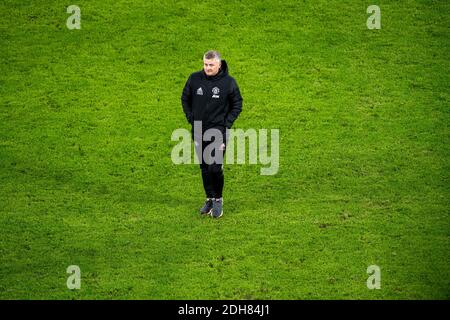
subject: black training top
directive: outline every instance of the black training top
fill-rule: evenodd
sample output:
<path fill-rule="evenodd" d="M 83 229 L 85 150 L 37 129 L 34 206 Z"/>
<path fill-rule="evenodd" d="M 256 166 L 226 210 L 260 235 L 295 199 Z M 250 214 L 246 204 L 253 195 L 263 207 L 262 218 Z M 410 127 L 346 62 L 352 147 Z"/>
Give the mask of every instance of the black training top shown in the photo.
<path fill-rule="evenodd" d="M 226 61 L 222 59 L 221 64 L 221 68 L 215 76 L 207 76 L 203 70 L 198 72 L 192 73 L 186 83 L 182 93 L 181 99 L 183 110 L 189 123 L 193 125 L 195 121 L 202 121 L 202 127 L 203 131 L 214 127 L 230 128 L 242 110 L 242 97 L 238 86 L 234 78 L 228 74 L 228 67 Z"/>

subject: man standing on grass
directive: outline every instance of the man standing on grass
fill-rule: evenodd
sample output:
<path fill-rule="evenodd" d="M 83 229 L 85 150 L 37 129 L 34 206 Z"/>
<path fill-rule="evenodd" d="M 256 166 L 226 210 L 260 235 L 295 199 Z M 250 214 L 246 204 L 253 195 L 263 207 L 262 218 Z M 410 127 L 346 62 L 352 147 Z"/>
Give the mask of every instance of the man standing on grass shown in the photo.
<path fill-rule="evenodd" d="M 203 184 L 206 195 L 205 205 L 199 210 L 202 215 L 211 215 L 215 218 L 221 217 L 223 213 L 223 202 L 222 193 L 224 184 L 223 165 L 223 157 L 227 142 L 227 133 L 242 110 L 242 99 L 239 88 L 234 78 L 229 75 L 226 61 L 221 59 L 219 52 L 211 50 L 205 53 L 203 57 L 203 70 L 190 75 L 183 90 L 181 98 L 182 106 L 187 119 L 192 127 L 192 136 L 196 147 L 196 151 L 199 158 Z M 205 148 L 214 143 L 219 144 L 217 149 L 210 146 L 205 153 Z M 208 155 L 208 150 L 212 150 L 210 155 L 215 159 L 212 163 Z M 215 135 L 214 132 L 220 132 L 220 135 Z M 209 137 L 208 132 L 213 134 Z M 203 134 L 208 130 L 207 135 Z"/>

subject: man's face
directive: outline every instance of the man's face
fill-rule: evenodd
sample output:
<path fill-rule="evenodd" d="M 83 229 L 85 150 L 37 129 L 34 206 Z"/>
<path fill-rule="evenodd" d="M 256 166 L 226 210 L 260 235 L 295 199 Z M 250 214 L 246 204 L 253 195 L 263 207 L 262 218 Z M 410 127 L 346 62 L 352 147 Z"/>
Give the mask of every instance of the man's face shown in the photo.
<path fill-rule="evenodd" d="M 203 63 L 204 61 L 204 72 L 205 72 L 207 76 L 212 76 L 216 75 L 219 71 L 221 64 L 222 63 L 218 60 L 214 59 L 209 60 L 204 58 Z"/>

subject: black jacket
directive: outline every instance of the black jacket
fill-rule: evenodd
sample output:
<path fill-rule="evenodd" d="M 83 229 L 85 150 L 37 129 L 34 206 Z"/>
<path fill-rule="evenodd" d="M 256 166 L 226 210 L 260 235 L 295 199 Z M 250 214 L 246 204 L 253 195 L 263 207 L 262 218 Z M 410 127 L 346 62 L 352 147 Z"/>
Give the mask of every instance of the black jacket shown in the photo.
<path fill-rule="evenodd" d="M 191 74 L 184 87 L 181 98 L 183 110 L 189 123 L 193 125 L 195 121 L 202 121 L 202 127 L 203 131 L 213 127 L 225 129 L 231 127 L 242 110 L 242 98 L 237 84 L 234 78 L 228 74 L 228 67 L 226 61 L 222 59 L 220 71 L 216 75 L 211 77 L 206 75 L 203 70 L 195 73 Z"/>

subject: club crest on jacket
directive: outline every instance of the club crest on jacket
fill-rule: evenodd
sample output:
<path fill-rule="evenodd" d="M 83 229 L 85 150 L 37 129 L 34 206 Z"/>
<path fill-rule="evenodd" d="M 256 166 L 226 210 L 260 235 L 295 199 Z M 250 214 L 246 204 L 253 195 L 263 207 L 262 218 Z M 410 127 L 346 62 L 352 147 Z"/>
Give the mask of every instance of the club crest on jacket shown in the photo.
<path fill-rule="evenodd" d="M 219 98 L 219 95 L 218 95 L 220 91 L 221 90 L 217 87 L 214 87 L 212 90 L 213 94 L 212 98 Z"/>

